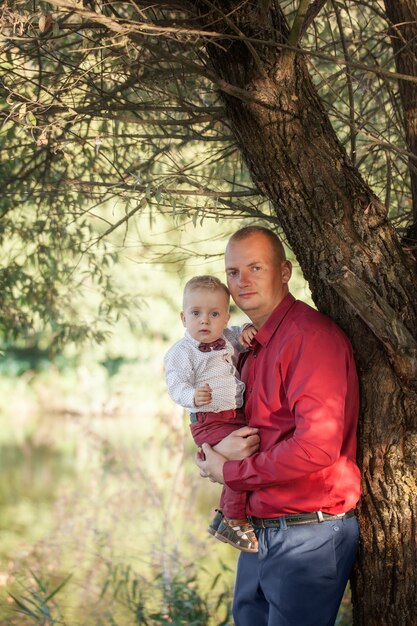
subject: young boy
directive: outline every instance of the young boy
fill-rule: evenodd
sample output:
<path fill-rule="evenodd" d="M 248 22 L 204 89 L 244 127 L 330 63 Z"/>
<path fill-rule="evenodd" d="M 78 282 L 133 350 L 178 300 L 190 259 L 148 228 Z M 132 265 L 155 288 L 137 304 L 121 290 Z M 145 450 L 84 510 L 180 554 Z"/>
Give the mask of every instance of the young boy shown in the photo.
<path fill-rule="evenodd" d="M 248 347 L 256 331 L 252 325 L 246 326 L 242 331 L 237 327 L 228 328 L 230 295 L 227 287 L 217 278 L 210 276 L 196 276 L 185 284 L 181 319 L 186 330 L 184 338 L 173 345 L 164 358 L 168 391 L 173 400 L 190 412 L 190 427 L 194 440 L 199 447 L 205 442 L 213 446 L 231 432 L 246 425 L 243 410 L 243 394 L 245 386 L 238 378 L 234 362 L 236 353 Z M 223 490 L 219 510 L 207 530 L 221 541 L 226 542 L 245 552 L 257 552 L 258 548 L 256 536 L 246 517 L 246 492 L 237 492 L 225 486 Z"/>

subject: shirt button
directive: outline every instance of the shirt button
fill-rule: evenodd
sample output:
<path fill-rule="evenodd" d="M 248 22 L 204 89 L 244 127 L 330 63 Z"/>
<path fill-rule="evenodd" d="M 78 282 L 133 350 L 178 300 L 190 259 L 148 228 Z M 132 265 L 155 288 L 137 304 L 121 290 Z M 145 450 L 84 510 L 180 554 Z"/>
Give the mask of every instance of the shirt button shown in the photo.
<path fill-rule="evenodd" d="M 253 355 L 254 360 L 255 359 L 257 358 L 257 354 L 255 352 Z"/>

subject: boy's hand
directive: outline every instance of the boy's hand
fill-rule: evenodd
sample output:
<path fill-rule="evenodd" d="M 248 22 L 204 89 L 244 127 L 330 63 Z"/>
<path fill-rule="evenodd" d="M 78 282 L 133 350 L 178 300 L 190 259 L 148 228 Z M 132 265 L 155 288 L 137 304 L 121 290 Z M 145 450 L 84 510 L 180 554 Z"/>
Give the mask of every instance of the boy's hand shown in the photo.
<path fill-rule="evenodd" d="M 194 403 L 196 407 L 211 403 L 212 397 L 212 391 L 210 386 L 207 383 L 199 387 L 195 390 L 194 397 Z"/>
<path fill-rule="evenodd" d="M 239 343 L 245 348 L 249 348 L 250 345 L 253 338 L 256 334 L 257 332 L 256 328 L 252 325 L 249 325 L 242 331 L 238 338 Z"/>

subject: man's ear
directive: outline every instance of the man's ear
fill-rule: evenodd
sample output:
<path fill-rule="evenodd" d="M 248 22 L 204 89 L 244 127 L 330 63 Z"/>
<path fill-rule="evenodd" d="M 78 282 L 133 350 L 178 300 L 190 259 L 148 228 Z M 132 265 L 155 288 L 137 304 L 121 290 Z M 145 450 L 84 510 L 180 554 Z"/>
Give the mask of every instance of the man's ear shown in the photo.
<path fill-rule="evenodd" d="M 181 311 L 180 316 L 183 326 L 186 327 L 185 316 L 183 312 L 184 311 Z"/>
<path fill-rule="evenodd" d="M 290 261 L 287 260 L 282 263 L 282 280 L 284 284 L 288 283 L 291 277 L 292 273 L 292 265 Z"/>

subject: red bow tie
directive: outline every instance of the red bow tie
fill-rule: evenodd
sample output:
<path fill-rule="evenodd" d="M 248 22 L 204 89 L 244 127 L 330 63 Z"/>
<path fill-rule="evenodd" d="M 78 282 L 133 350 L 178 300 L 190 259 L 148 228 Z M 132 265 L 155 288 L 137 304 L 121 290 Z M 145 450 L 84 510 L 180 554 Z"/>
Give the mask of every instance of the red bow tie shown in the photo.
<path fill-rule="evenodd" d="M 198 345 L 198 349 L 203 352 L 208 352 L 212 350 L 220 350 L 224 348 L 226 343 L 224 339 L 220 338 L 218 340 L 208 343 L 201 343 Z"/>

